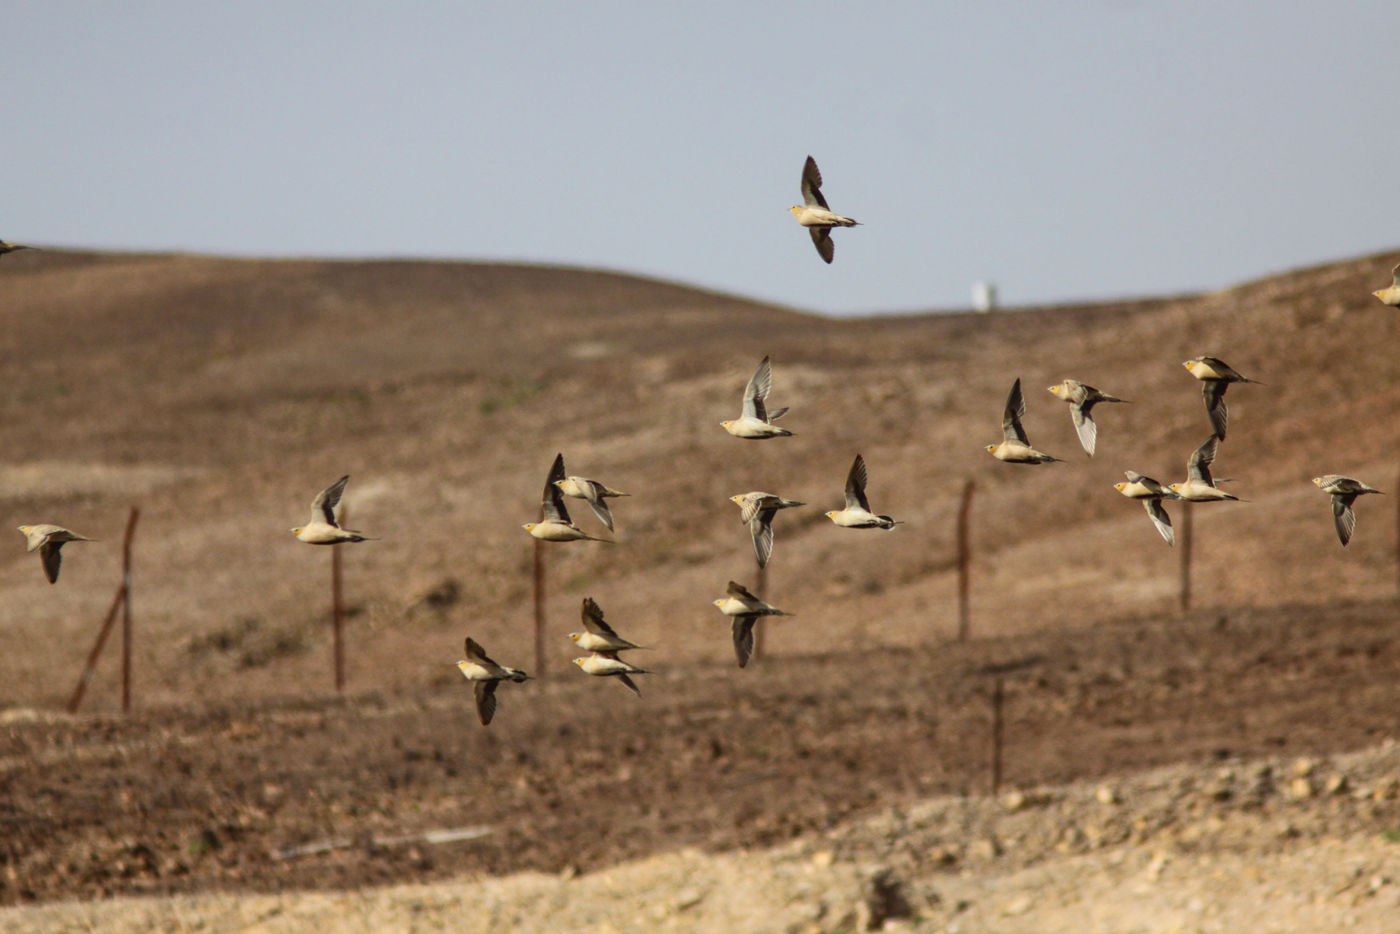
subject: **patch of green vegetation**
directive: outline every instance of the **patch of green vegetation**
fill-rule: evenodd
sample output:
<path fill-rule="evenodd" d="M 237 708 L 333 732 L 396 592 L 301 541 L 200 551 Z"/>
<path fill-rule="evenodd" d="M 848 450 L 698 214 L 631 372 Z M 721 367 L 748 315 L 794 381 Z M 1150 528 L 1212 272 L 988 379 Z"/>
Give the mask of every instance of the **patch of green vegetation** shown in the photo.
<path fill-rule="evenodd" d="M 277 659 L 303 652 L 310 647 L 305 634 L 287 627 L 277 628 L 266 627 L 261 619 L 247 616 L 213 632 L 191 639 L 185 649 L 190 655 L 199 656 L 214 653 L 231 657 L 236 667 L 243 669 L 262 666 Z"/>
<path fill-rule="evenodd" d="M 494 394 L 488 396 L 479 403 L 479 411 L 485 416 L 520 405 L 529 399 L 543 392 L 547 387 L 547 382 L 533 379 L 523 379 L 511 381 L 503 381 Z"/>
<path fill-rule="evenodd" d="M 1384 830 L 1381 835 L 1387 842 L 1394 843 L 1400 843 L 1400 827 Z"/>

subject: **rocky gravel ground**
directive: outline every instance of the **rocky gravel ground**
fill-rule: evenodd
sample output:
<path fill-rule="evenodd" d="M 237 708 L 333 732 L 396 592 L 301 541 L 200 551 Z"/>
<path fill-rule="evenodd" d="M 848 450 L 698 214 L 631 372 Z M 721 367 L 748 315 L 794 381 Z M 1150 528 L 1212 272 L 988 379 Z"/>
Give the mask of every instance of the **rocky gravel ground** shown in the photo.
<path fill-rule="evenodd" d="M 764 932 L 802 934 L 875 930 L 933 932 L 1020 932 L 1395 931 L 1400 917 L 1400 748 L 1392 740 L 1368 751 L 1334 756 L 1227 761 L 1204 767 L 1172 766 L 1114 779 L 1006 791 L 998 795 L 932 798 L 770 849 L 712 855 L 690 848 L 590 872 L 536 873 L 354 891 L 238 896 L 222 894 L 55 904 L 0 913 L 0 930 L 205 931 L 413 931 Z"/>

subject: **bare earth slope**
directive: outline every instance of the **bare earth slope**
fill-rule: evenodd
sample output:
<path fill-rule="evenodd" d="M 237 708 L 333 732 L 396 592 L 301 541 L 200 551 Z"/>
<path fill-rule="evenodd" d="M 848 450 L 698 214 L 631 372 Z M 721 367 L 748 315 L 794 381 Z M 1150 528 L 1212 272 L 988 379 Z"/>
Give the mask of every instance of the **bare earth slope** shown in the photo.
<path fill-rule="evenodd" d="M 595 868 L 681 846 L 759 846 L 830 829 L 889 804 L 984 787 L 988 680 L 1000 671 L 1009 683 L 1008 779 L 1024 785 L 1091 779 L 1175 762 L 1361 749 L 1395 735 L 1400 663 L 1394 629 L 1395 533 L 1389 497 L 1362 499 L 1354 541 L 1341 549 L 1313 475 L 1344 472 L 1396 493 L 1399 323 L 1367 293 L 1389 277 L 1385 256 L 1308 269 L 1202 297 L 989 315 L 950 314 L 835 321 L 642 279 L 564 269 L 457 264 L 236 261 L 184 256 L 96 256 L 45 252 L 7 257 L 0 267 L 0 507 L 12 525 L 54 521 L 103 541 L 68 546 L 60 584 L 51 587 L 16 539 L 0 570 L 0 707 L 49 711 L 65 702 L 120 575 L 118 542 L 129 504 L 142 507 L 134 574 L 136 717 L 15 715 L 0 734 L 1 902 L 104 893 L 363 885 L 525 869 Z M 619 545 L 564 545 L 547 551 L 549 630 L 544 681 L 502 687 L 498 721 L 483 731 L 452 664 L 468 631 L 500 661 L 533 669 L 529 536 L 546 470 L 558 450 L 573 470 L 635 494 L 615 502 Z M 1198 388 L 1179 362 L 1206 352 L 1265 382 L 1230 389 L 1230 431 L 1215 468 L 1247 502 L 1196 509 L 1195 612 L 1176 620 L 1176 554 L 1111 486 L 1128 467 L 1170 482 L 1209 430 Z M 811 504 L 780 516 L 766 597 L 798 615 L 770 625 L 760 665 L 736 671 L 725 621 L 710 604 L 730 578 L 754 582 L 752 551 L 728 495 L 763 488 Z M 350 524 L 383 540 L 346 549 L 350 698 L 330 692 L 327 553 L 291 539 L 315 491 L 348 472 Z M 569 632 L 582 596 L 594 596 L 625 635 L 649 646 L 642 699 L 572 671 Z M 724 434 L 746 380 L 764 353 L 775 361 L 774 397 L 795 437 L 755 445 Z M 1026 388 L 1030 440 L 1069 463 L 1028 469 L 993 461 L 980 447 L 999 438 L 1002 401 L 1016 375 Z M 964 479 L 974 479 L 973 644 L 954 644 L 953 518 Z M 904 521 L 892 534 L 835 529 L 826 520 L 856 450 L 869 463 L 871 505 Z M 1065 407 L 1043 389 L 1068 375 L 1132 402 L 1098 409 L 1098 456 L 1081 453 Z M 491 836 L 433 847 L 372 843 L 423 830 L 483 825 Z M 115 658 L 105 659 L 85 709 L 114 708 Z M 340 838 L 356 845 L 281 860 L 278 851 Z M 1382 807 L 1359 827 L 1376 835 L 1398 822 Z"/>

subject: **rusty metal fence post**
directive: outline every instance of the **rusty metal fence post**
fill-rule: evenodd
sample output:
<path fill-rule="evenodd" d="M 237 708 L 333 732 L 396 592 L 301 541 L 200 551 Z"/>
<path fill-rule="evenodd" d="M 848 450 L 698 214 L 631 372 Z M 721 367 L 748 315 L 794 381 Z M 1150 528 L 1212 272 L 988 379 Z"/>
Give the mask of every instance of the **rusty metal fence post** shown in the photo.
<path fill-rule="evenodd" d="M 131 608 L 132 586 L 132 546 L 135 528 L 139 515 L 139 507 L 131 507 L 122 547 L 123 577 L 121 593 L 123 639 L 122 652 L 122 709 L 124 713 L 129 712 L 131 705 L 131 667 L 133 632 L 133 624 Z"/>
<path fill-rule="evenodd" d="M 975 481 L 968 477 L 964 486 L 957 521 L 958 627 L 958 641 L 967 641 L 970 637 L 970 565 L 971 555 L 969 534 L 971 502 L 975 488 Z"/>
<path fill-rule="evenodd" d="M 545 673 L 545 646 L 544 641 L 547 618 L 546 613 L 546 597 L 545 593 L 546 571 L 544 552 L 544 542 L 538 539 L 532 539 L 534 548 L 533 561 L 535 664 L 534 678 L 543 678 Z M 541 522 L 544 515 L 541 509 Z"/>
<path fill-rule="evenodd" d="M 1191 603 L 1191 568 L 1193 541 L 1193 504 L 1189 501 L 1185 501 L 1181 514 L 1181 534 L 1179 539 L 1180 555 L 1180 575 L 1179 608 L 1183 615 L 1189 611 Z"/>
<path fill-rule="evenodd" d="M 130 686 L 132 622 L 128 603 L 131 584 L 131 548 L 139 512 L 137 507 L 132 506 L 123 539 L 123 579 L 105 616 L 94 645 L 87 658 L 78 682 L 67 706 L 68 713 L 76 713 L 80 706 L 119 611 L 124 608 L 123 622 L 122 701 L 123 712 L 130 709 Z"/>
<path fill-rule="evenodd" d="M 992 713 L 991 740 L 991 795 L 997 795 L 1001 784 L 1003 764 L 1003 744 L 1004 722 L 1003 716 L 1004 686 L 1002 677 L 998 676 L 995 680 L 991 699 Z"/>

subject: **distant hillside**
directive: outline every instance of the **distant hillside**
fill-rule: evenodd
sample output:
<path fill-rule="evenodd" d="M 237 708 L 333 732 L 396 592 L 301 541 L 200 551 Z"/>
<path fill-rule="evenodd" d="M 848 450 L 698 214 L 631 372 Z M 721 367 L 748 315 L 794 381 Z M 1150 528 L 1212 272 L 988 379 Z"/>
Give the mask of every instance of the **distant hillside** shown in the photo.
<path fill-rule="evenodd" d="M 731 664 L 726 622 L 710 604 L 730 578 L 754 582 L 752 551 L 729 494 L 764 488 L 810 504 L 780 516 L 767 596 L 798 615 L 771 628 L 770 653 L 837 651 L 854 642 L 899 645 L 950 638 L 954 627 L 953 518 L 964 479 L 974 478 L 974 632 L 1002 634 L 1168 612 L 1174 607 L 1178 553 L 1159 539 L 1140 507 L 1111 488 L 1128 467 L 1167 481 L 1183 478 L 1186 455 L 1210 433 L 1198 386 L 1179 362 L 1209 352 L 1266 384 L 1230 388 L 1230 432 L 1215 467 L 1248 502 L 1197 508 L 1196 604 L 1209 608 L 1375 597 L 1396 587 L 1394 497 L 1365 498 L 1351 546 L 1338 546 L 1327 503 L 1308 478 L 1344 472 L 1399 493 L 1400 323 L 1368 293 L 1389 281 L 1392 254 L 1299 270 L 1206 296 L 1012 312 L 835 320 L 644 279 L 571 269 L 458 263 L 274 261 L 33 251 L 0 260 L 0 511 L 9 525 L 54 521 L 103 541 L 68 546 L 59 585 L 50 587 L 16 532 L 1 566 L 0 705 L 61 705 L 119 579 L 119 540 L 129 504 L 142 507 L 135 578 L 139 704 L 329 689 L 328 553 L 291 539 L 317 489 L 348 472 L 350 524 L 382 539 L 345 550 L 353 690 L 452 682 L 463 633 L 471 631 L 500 658 L 531 659 L 530 539 L 519 525 L 535 517 L 547 467 L 558 450 L 576 471 L 635 494 L 616 503 L 618 545 L 559 545 L 547 551 L 552 668 L 563 671 L 580 598 L 591 594 L 634 640 L 656 645 L 659 665 Z M 773 400 L 796 437 L 754 444 L 729 437 L 717 423 L 736 414 L 743 385 L 764 353 L 774 360 Z M 1026 389 L 1030 440 L 1069 463 L 1030 468 L 996 463 L 981 448 L 999 439 L 1002 402 L 1017 375 Z M 891 534 L 835 529 L 821 514 L 840 505 L 845 470 L 858 450 L 869 464 L 871 505 L 906 522 Z M 1098 456 L 1079 451 L 1066 407 L 1043 389 L 1069 375 L 1131 401 L 1099 412 Z M 111 704 L 117 666 L 110 648 L 89 703 Z M 600 528 L 584 506 L 578 523 Z"/>

